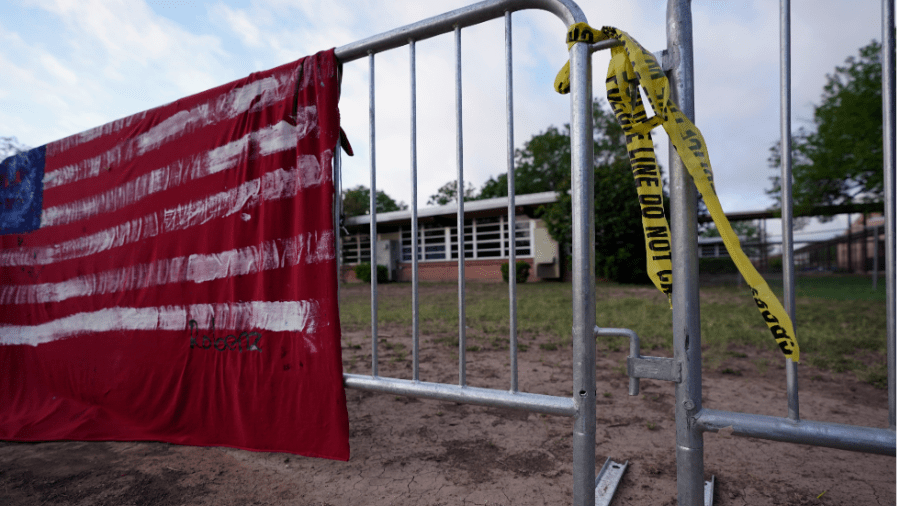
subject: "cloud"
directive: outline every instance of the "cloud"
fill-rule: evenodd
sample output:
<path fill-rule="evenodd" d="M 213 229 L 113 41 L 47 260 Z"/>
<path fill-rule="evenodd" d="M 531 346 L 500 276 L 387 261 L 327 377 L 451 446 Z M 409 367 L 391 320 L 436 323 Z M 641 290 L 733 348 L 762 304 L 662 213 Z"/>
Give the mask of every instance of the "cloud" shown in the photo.
<path fill-rule="evenodd" d="M 263 47 L 262 35 L 257 25 L 250 21 L 246 13 L 239 9 L 233 9 L 222 3 L 217 3 L 212 9 L 213 15 L 224 20 L 230 30 L 237 35 L 238 35 L 244 44 L 253 48 Z"/>
<path fill-rule="evenodd" d="M 24 125 L 22 131 L 10 132 L 34 144 L 44 143 L 214 86 L 230 80 L 221 61 L 225 56 L 216 37 L 192 34 L 166 19 L 156 15 L 142 2 L 86 0 L 35 0 L 23 6 L 15 6 L 38 21 L 45 33 L 35 33 L 10 26 L 4 27 L 4 44 L 0 51 L 5 71 L 10 70 L 20 78 L 0 84 L 0 108 L 12 121 L 6 124 Z M 34 106 L 19 112 L 9 102 L 30 102 Z"/>
<path fill-rule="evenodd" d="M 357 2 L 346 0 L 276 0 L 222 1 L 191 11 L 197 21 L 162 16 L 139 0 L 25 0 L 0 6 L 0 66 L 5 72 L 0 84 L 0 125 L 15 125 L 16 131 L 4 132 L 32 145 L 44 143 L 322 50 L 356 41 L 468 5 L 472 0 Z M 721 199 L 727 211 L 758 209 L 774 203 L 764 192 L 774 172 L 767 168 L 768 147 L 778 138 L 778 1 L 756 0 L 748 2 L 693 2 L 697 122 L 709 145 Z M 464 157 L 466 179 L 477 185 L 506 170 L 505 80 L 502 19 L 462 29 Z M 794 126 L 812 115 L 812 106 L 819 101 L 825 74 L 879 34 L 880 24 L 877 2 L 860 4 L 843 0 L 794 0 L 792 21 Z M 514 131 L 516 148 L 549 126 L 570 123 L 570 99 L 552 91 L 553 78 L 566 59 L 565 26 L 550 13 L 521 11 L 513 13 Z M 456 153 L 453 34 L 417 42 L 417 114 L 419 203 L 456 175 Z M 410 109 L 408 47 L 375 55 L 378 186 L 398 200 L 410 201 Z M 346 64 L 341 102 L 342 122 L 358 155 L 344 160 L 344 185 L 369 184 L 368 63 L 366 58 Z M 580 2 L 589 21 L 596 27 L 614 25 L 628 32 L 652 52 L 665 48 L 665 2 Z M 608 51 L 593 55 L 593 94 L 604 101 Z M 668 141 L 660 129 L 655 139 L 662 153 Z"/>

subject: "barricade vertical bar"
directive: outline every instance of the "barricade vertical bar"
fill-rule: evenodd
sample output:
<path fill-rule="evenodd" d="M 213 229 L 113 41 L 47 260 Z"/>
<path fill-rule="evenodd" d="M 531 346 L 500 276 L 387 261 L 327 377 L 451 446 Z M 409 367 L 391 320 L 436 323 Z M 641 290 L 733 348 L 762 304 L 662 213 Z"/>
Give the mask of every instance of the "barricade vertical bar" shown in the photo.
<path fill-rule="evenodd" d="M 884 172 L 885 260 L 887 331 L 888 383 L 889 393 L 889 422 L 892 430 L 896 425 L 896 293 L 896 136 L 896 60 L 895 5 L 893 0 L 882 0 L 882 89 L 883 111 L 883 154 Z"/>
<path fill-rule="evenodd" d="M 516 238 L 515 193 L 513 117 L 512 42 L 511 11 L 506 11 L 505 16 L 506 91 L 507 125 L 507 159 L 508 181 L 508 224 L 510 232 L 509 258 L 510 342 L 511 385 L 509 389 L 513 392 L 518 391 L 517 342 L 517 297 Z"/>
<path fill-rule="evenodd" d="M 592 119 L 591 62 L 588 44 L 578 42 L 569 51 L 570 60 L 572 123 L 572 280 L 573 302 L 573 397 L 578 410 L 574 421 L 573 440 L 574 505 L 594 505 L 596 424 L 596 342 L 593 334 L 596 319 L 594 243 L 594 192 Z"/>
<path fill-rule="evenodd" d="M 791 67 L 790 0 L 780 0 L 780 47 L 781 135 L 781 168 L 782 244 L 784 300 L 785 309 L 794 326 L 795 337 L 798 331 L 795 314 L 795 279 L 793 245 L 792 159 L 791 114 Z M 800 419 L 799 410 L 798 377 L 797 363 L 786 357 L 786 378 L 788 409 L 788 417 L 795 421 Z"/>
<path fill-rule="evenodd" d="M 674 359 L 682 365 L 682 381 L 676 384 L 676 452 L 678 505 L 691 506 L 704 504 L 704 466 L 702 434 L 692 422 L 694 416 L 701 408 L 701 346 L 697 244 L 697 196 L 691 177 L 674 148 L 670 145 L 672 234 L 673 238 L 673 337 Z M 692 19 L 689 0 L 667 0 L 667 50 L 677 64 L 670 72 L 671 96 L 689 119 L 694 120 L 694 107 Z"/>
<path fill-rule="evenodd" d="M 463 151 L 462 114 L 461 43 L 461 26 L 455 25 L 456 71 L 455 79 L 456 87 L 456 109 L 457 147 L 456 152 L 458 176 L 457 195 L 458 208 L 457 215 L 457 227 L 459 248 L 458 261 L 458 288 L 459 340 L 459 386 L 466 386 L 466 339 L 465 298 L 465 266 L 464 243 L 464 202 Z"/>
<path fill-rule="evenodd" d="M 413 381 L 419 381 L 419 313 L 418 268 L 418 241 L 412 239 L 418 236 L 417 207 L 417 140 L 416 135 L 417 131 L 416 94 L 416 63 L 415 40 L 409 39 L 410 55 L 410 86 L 411 102 L 410 125 L 411 205 L 411 228 L 412 268 L 411 272 L 412 290 L 412 331 Z"/>
<path fill-rule="evenodd" d="M 378 377 L 378 356 L 377 341 L 378 337 L 377 326 L 377 275 L 376 244 L 376 166 L 375 143 L 375 94 L 374 53 L 369 52 L 369 118 L 370 140 L 370 253 L 371 275 L 371 322 L 372 334 L 371 338 L 372 354 L 372 377 Z"/>

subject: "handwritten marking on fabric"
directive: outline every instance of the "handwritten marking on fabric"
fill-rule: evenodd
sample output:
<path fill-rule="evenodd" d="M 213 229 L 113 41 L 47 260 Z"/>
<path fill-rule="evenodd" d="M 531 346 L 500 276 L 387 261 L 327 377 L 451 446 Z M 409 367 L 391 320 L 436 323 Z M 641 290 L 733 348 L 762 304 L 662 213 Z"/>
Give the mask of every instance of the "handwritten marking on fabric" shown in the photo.
<path fill-rule="evenodd" d="M 198 321 L 192 319 L 189 321 L 190 337 L 190 348 L 209 349 L 214 349 L 218 351 L 235 350 L 239 352 L 245 351 L 254 351 L 261 352 L 260 342 L 262 338 L 261 332 L 242 332 L 238 335 L 230 334 L 216 338 L 215 321 L 212 317 L 210 325 L 210 334 L 200 334 Z M 255 336 L 255 340 L 251 341 Z"/>

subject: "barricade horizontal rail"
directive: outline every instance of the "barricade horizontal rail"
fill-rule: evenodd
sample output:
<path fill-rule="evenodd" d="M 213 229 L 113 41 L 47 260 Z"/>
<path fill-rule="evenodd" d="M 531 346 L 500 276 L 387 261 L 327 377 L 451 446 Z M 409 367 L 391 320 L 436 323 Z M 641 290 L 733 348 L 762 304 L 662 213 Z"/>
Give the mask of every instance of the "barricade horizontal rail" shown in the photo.
<path fill-rule="evenodd" d="M 695 417 L 695 423 L 698 428 L 706 432 L 717 432 L 722 429 L 732 428 L 734 435 L 854 451 L 892 456 L 896 455 L 896 435 L 895 430 L 806 420 L 796 421 L 786 418 L 735 412 L 721 411 L 703 408 Z"/>
<path fill-rule="evenodd" d="M 344 374 L 344 386 L 360 390 L 454 402 L 502 408 L 515 409 L 551 415 L 574 417 L 577 413 L 577 407 L 572 398 L 519 392 L 514 392 L 468 386 L 459 386 L 439 383 L 419 382 L 400 379 L 349 374 Z"/>
<path fill-rule="evenodd" d="M 574 2 L 567 0 L 488 0 L 452 11 L 336 48 L 335 53 L 338 60 L 345 63 L 361 58 L 373 53 L 377 53 L 407 45 L 410 40 L 420 41 L 439 35 L 451 32 L 458 26 L 464 28 L 502 17 L 508 12 L 532 9 L 544 10 L 553 13 L 565 23 L 567 27 L 574 23 L 587 21 L 581 10 Z"/>

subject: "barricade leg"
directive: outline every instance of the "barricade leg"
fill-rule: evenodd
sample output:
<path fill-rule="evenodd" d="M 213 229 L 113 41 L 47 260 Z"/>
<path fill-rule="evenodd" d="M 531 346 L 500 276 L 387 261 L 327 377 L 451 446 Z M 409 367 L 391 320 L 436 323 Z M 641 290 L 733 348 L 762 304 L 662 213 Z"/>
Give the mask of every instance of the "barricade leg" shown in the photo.
<path fill-rule="evenodd" d="M 573 277 L 573 394 L 578 411 L 575 420 L 573 437 L 574 485 L 574 504 L 594 505 L 596 424 L 596 342 L 594 336 L 595 316 L 594 216 L 593 151 L 591 101 L 591 58 L 588 45 L 584 43 L 577 43 L 570 49 L 572 108 L 573 127 L 572 132 Z"/>
<path fill-rule="evenodd" d="M 697 242 L 697 195 L 692 179 L 674 148 L 670 145 L 672 234 L 673 238 L 673 347 L 675 361 L 682 364 L 682 377 L 676 388 L 676 452 L 678 504 L 682 506 L 703 504 L 704 496 L 703 434 L 693 426 L 693 417 L 701 408 L 701 362 Z M 692 20 L 689 0 L 669 0 L 667 7 L 667 51 L 676 63 L 669 74 L 673 99 L 689 119 L 694 119 Z"/>

